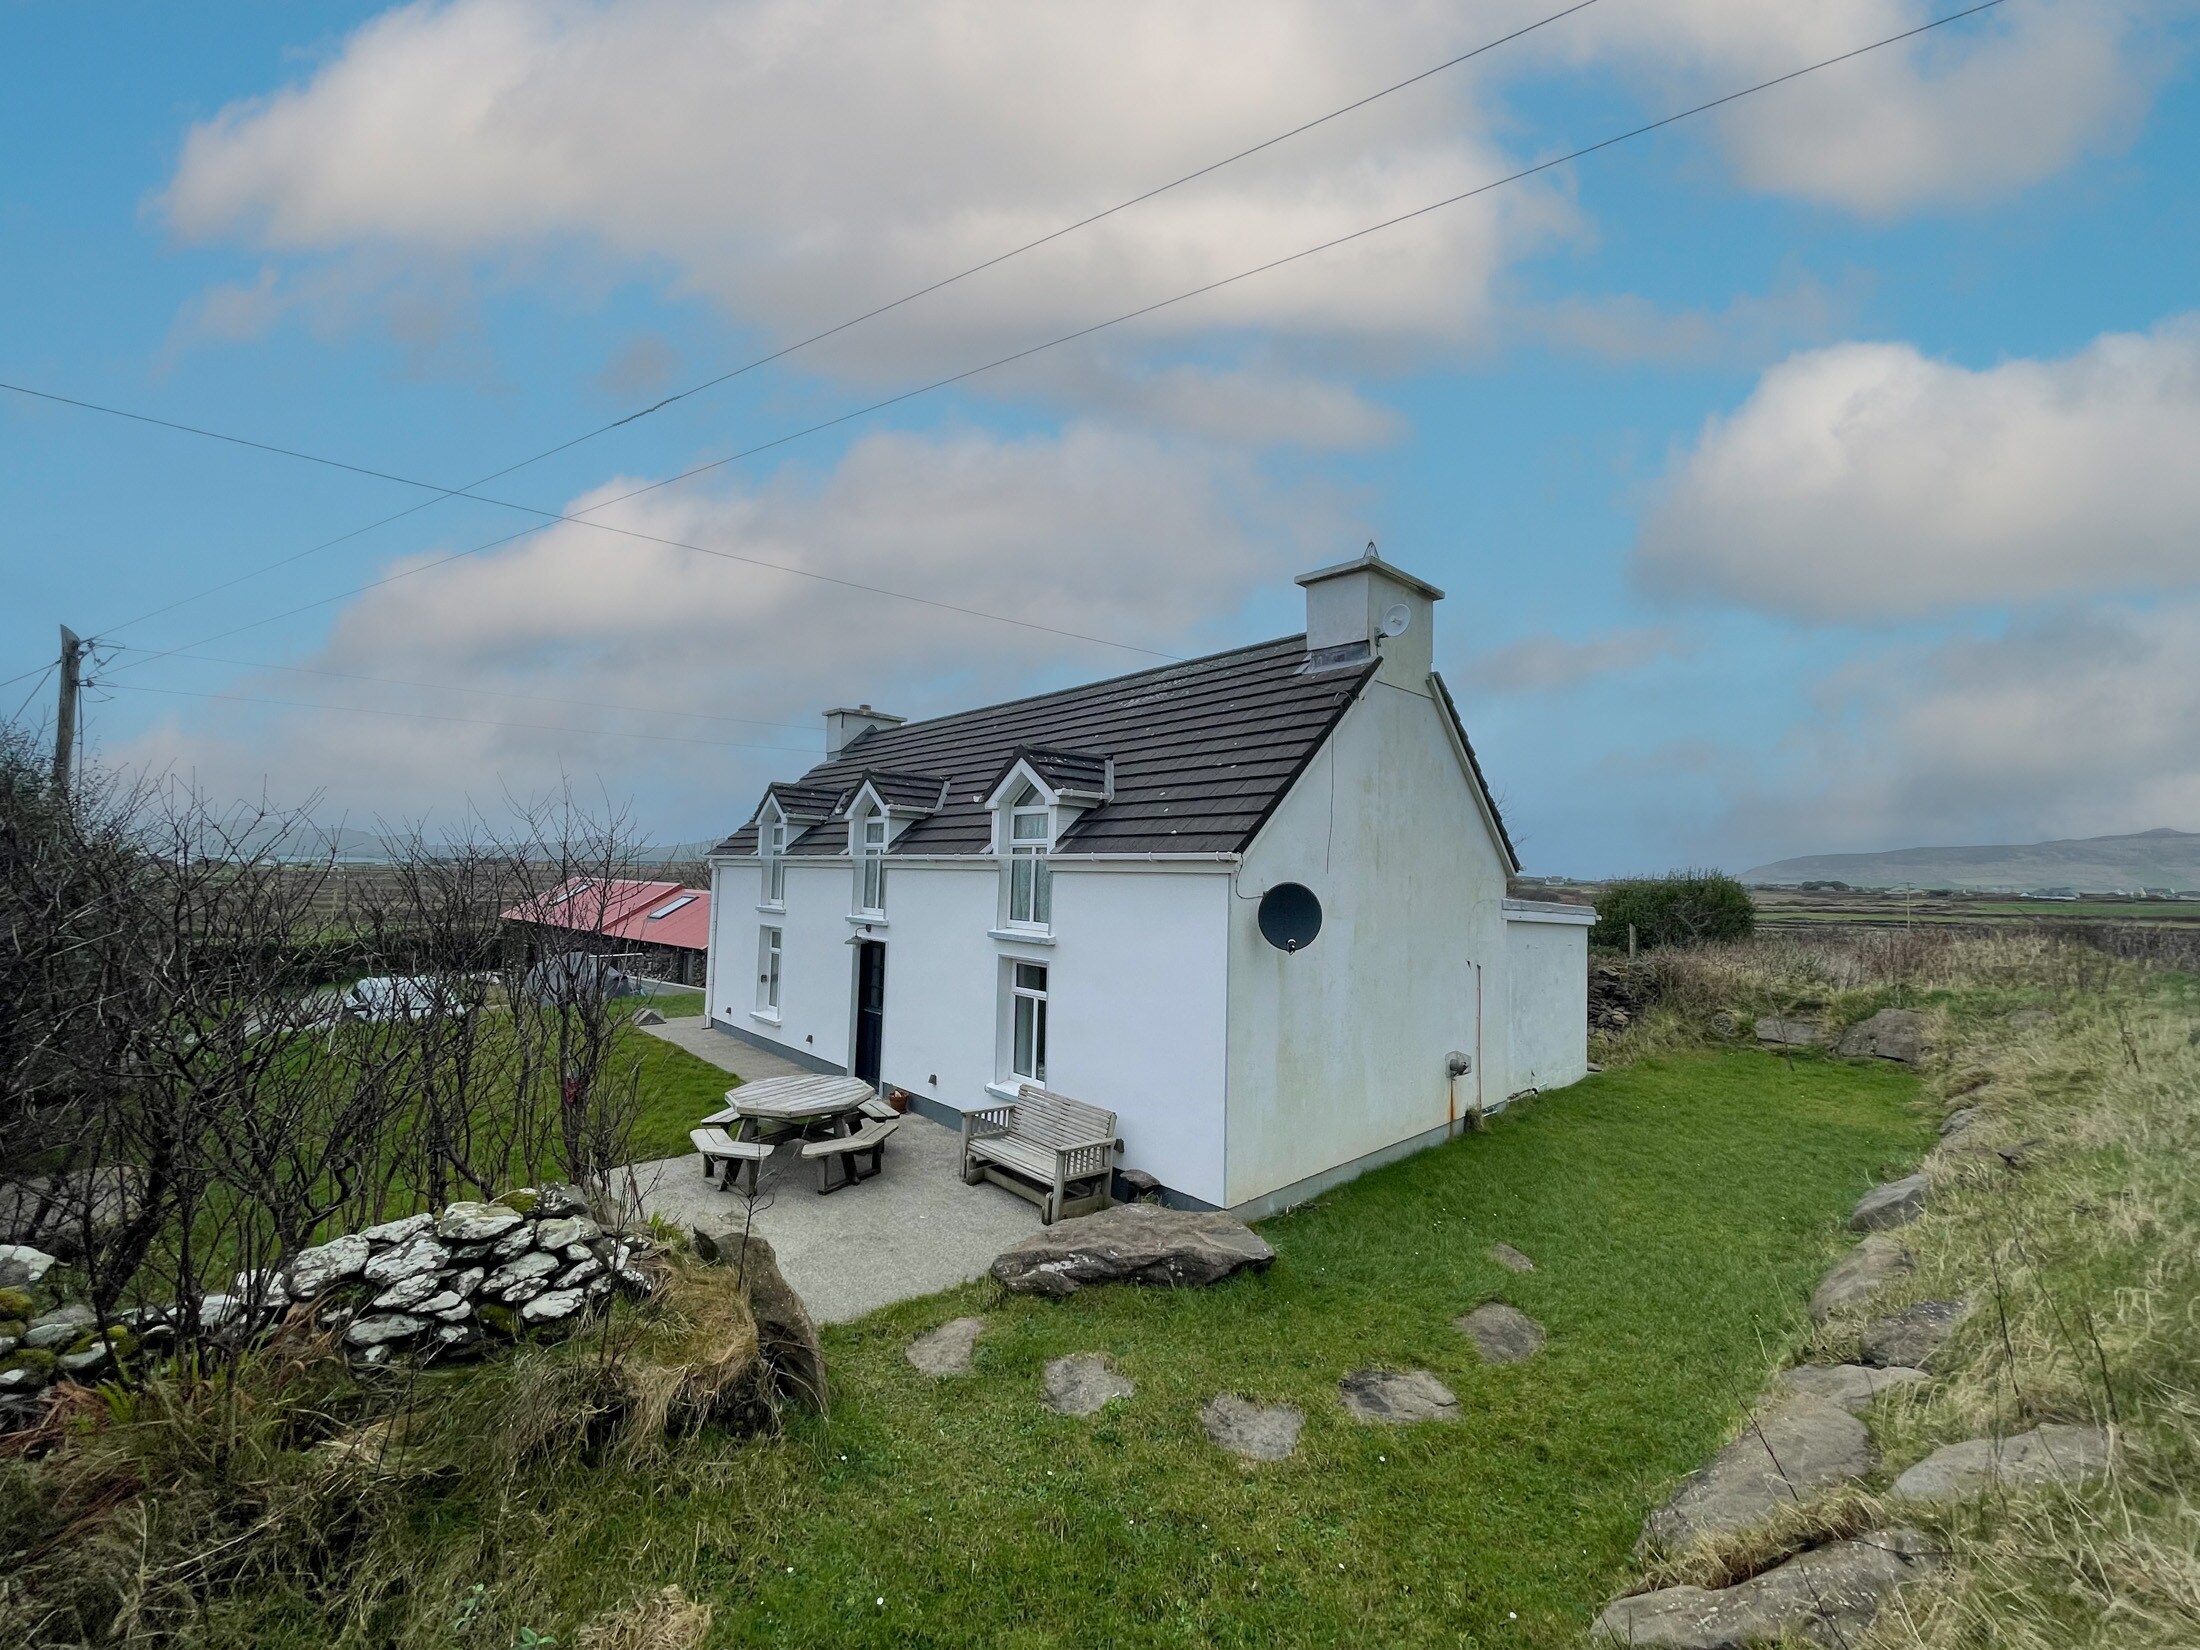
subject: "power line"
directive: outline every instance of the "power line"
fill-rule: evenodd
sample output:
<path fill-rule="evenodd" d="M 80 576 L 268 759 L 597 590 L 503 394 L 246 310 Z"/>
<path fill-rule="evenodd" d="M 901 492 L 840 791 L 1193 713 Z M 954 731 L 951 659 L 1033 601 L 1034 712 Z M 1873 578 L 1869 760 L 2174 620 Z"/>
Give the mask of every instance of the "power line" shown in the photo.
<path fill-rule="evenodd" d="M 828 339 L 1285 142 L 1529 35 L 1599 2 L 1580 1 L 1262 141 L 1021 244 L 680 391 L 452 490 L 253 440 L 232 437 L 9 384 L 0 388 L 162 426 L 417 487 L 431 487 L 434 497 L 113 626 L 106 633 L 113 634 L 389 524 L 455 496 L 473 497 L 473 490 L 566 451 Z"/>
<path fill-rule="evenodd" d="M 364 714 L 476 726 L 523 729 L 617 740 L 639 739 L 723 749 L 752 749 L 807 756 L 813 753 L 803 748 L 738 741 L 713 741 L 674 735 L 587 728 L 496 719 L 461 717 L 429 712 L 319 703 L 232 692 L 206 692 L 141 684 L 103 683 L 117 691 L 160 694 L 204 699 L 256 703 L 345 714 Z"/>
<path fill-rule="evenodd" d="M 1826 69 L 1999 7 L 2005 0 L 1981 0 L 1977 4 L 1618 133 L 1391 217 L 823 420 L 688 469 L 591 506 L 597 511 L 898 405 L 1387 230 Z M 995 614 L 586 518 L 480 495 L 466 495 L 545 518 L 540 524 L 185 645 L 188 649 L 353 596 L 488 550 L 560 523 L 579 526 L 978 617 L 1164 658 L 1176 657 L 1165 652 Z"/>
<path fill-rule="evenodd" d="M 750 726 L 815 734 L 813 724 L 790 724 L 733 716 L 681 710 L 673 707 L 636 705 L 597 698 L 577 699 L 537 694 L 501 693 L 478 685 L 402 679 L 271 662 L 223 658 L 206 654 L 173 650 L 159 654 L 164 658 L 176 658 L 232 666 L 242 669 L 271 671 L 483 697 L 538 704 L 566 704 L 709 722 L 732 722 Z M 123 652 L 151 652 L 128 644 L 109 644 Z"/>

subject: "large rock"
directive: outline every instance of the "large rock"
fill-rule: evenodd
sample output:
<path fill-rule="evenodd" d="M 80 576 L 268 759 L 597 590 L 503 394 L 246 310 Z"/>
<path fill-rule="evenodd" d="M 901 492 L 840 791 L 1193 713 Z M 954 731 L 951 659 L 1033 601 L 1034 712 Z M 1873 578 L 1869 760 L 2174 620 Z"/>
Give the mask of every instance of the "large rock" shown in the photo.
<path fill-rule="evenodd" d="M 34 1350 L 53 1350 L 70 1344 L 98 1324 L 97 1315 L 90 1306 L 79 1303 L 70 1303 L 29 1321 L 27 1332 L 23 1338 L 26 1346 Z"/>
<path fill-rule="evenodd" d="M 1915 1010 L 1887 1008 L 1846 1030 L 1835 1048 L 1840 1056 L 1855 1058 L 1875 1057 L 1915 1065 L 1931 1050 L 1924 1016 Z"/>
<path fill-rule="evenodd" d="M 1875 1186 L 1860 1199 L 1849 1218 L 1849 1229 L 1861 1232 L 1886 1230 L 1912 1222 L 1923 1213 L 1928 1189 L 1927 1177 L 1920 1173 Z"/>
<path fill-rule="evenodd" d="M 1953 1140 L 1985 1121 L 1987 1116 L 1986 1108 L 1979 1106 L 1964 1106 L 1948 1114 L 1940 1126 L 1939 1133 L 1944 1140 Z"/>
<path fill-rule="evenodd" d="M 365 1234 L 350 1234 L 300 1251 L 292 1260 L 288 1272 L 288 1292 L 297 1299 L 311 1299 L 335 1284 L 359 1276 L 363 1271 L 371 1255 L 371 1246 Z"/>
<path fill-rule="evenodd" d="M 510 1231 L 526 1218 L 521 1213 L 504 1205 L 482 1202 L 462 1202 L 449 1205 L 435 1221 L 434 1228 L 438 1238 L 450 1243 L 472 1243 L 492 1240 Z"/>
<path fill-rule="evenodd" d="M 824 1354 L 816 1326 L 796 1291 L 785 1281 L 772 1246 L 759 1235 L 732 1229 L 712 1233 L 697 1229 L 696 1252 L 707 1261 L 737 1270 L 757 1327 L 760 1349 L 772 1371 L 775 1387 L 783 1401 L 824 1414 L 829 1408 L 829 1395 Z"/>
<path fill-rule="evenodd" d="M 1735 1650 L 1782 1641 L 1782 1634 L 1833 1650 L 1846 1650 L 1867 1629 L 1893 1590 L 1939 1564 L 1939 1557 L 1928 1538 L 1911 1528 L 1878 1531 L 1803 1553 L 1742 1583 L 1715 1591 L 1684 1585 L 1616 1600 L 1598 1617 L 1592 1633 L 1597 1640 L 1670 1650 Z"/>
<path fill-rule="evenodd" d="M 1400 1372 L 1364 1370 L 1347 1375 L 1339 1384 L 1340 1397 L 1347 1410 L 1358 1420 L 1389 1424 L 1454 1421 L 1459 1417 L 1458 1399 L 1432 1373 L 1422 1370 Z"/>
<path fill-rule="evenodd" d="M 348 1326 L 345 1336 L 346 1341 L 360 1348 L 376 1348 L 392 1342 L 411 1338 L 431 1327 L 427 1320 L 409 1314 L 395 1313 L 360 1318 Z"/>
<path fill-rule="evenodd" d="M 1914 1257 L 1894 1238 L 1877 1234 L 1867 1237 L 1823 1277 L 1812 1296 L 1810 1306 L 1814 1321 L 1823 1324 L 1842 1309 L 1862 1302 L 1884 1286 L 1914 1270 Z"/>
<path fill-rule="evenodd" d="M 38 1284 L 59 1261 L 56 1256 L 26 1244 L 0 1243 L 0 1288 L 26 1288 Z"/>
<path fill-rule="evenodd" d="M 2098 1426 L 2058 1424 L 2002 1439 L 1976 1439 L 1945 1446 L 1902 1473 L 1894 1482 L 1893 1495 L 1918 1500 L 1949 1500 L 1969 1498 L 1997 1487 L 2018 1488 L 2079 1483 L 2107 1472 L 2111 1444 L 2107 1432 Z"/>
<path fill-rule="evenodd" d="M 367 1282 L 388 1285 L 443 1269 L 450 1260 L 449 1250 L 433 1236 L 422 1231 L 395 1246 L 376 1253 L 366 1262 L 361 1275 Z"/>
<path fill-rule="evenodd" d="M 80 1260 L 87 1230 L 96 1237 L 112 1232 L 137 1216 L 143 1205 L 143 1175 L 133 1166 L 113 1165 L 0 1183 L 0 1242 L 37 1247 L 70 1261 Z"/>
<path fill-rule="evenodd" d="M 1044 1366 L 1045 1406 L 1059 1414 L 1075 1416 L 1094 1414 L 1115 1398 L 1129 1398 L 1135 1394 L 1134 1384 L 1117 1370 L 1105 1353 L 1086 1353 L 1056 1359 Z"/>
<path fill-rule="evenodd" d="M 1879 1368 L 1855 1364 L 1834 1365 L 1805 1365 L 1784 1370 L 1778 1379 L 1785 1393 L 1834 1404 L 1853 1414 L 1859 1413 L 1885 1392 L 1932 1379 L 1925 1371 L 1906 1367 Z"/>
<path fill-rule="evenodd" d="M 601 1224 L 584 1215 L 541 1220 L 536 1229 L 535 1243 L 544 1250 L 563 1250 L 574 1244 L 591 1242 L 603 1236 Z"/>
<path fill-rule="evenodd" d="M 972 1368 L 975 1345 L 985 1326 L 982 1318 L 964 1317 L 948 1322 L 909 1343 L 905 1354 L 910 1364 L 920 1372 L 936 1379 L 968 1374 Z"/>
<path fill-rule="evenodd" d="M 356 1234 L 376 1246 L 392 1246 L 401 1244 L 431 1229 L 434 1223 L 434 1216 L 426 1214 L 416 1214 L 365 1228 Z"/>
<path fill-rule="evenodd" d="M 1759 1043 L 1774 1047 L 1793 1047 L 1812 1046 L 1822 1042 L 1823 1032 L 1815 1022 L 1767 1015 L 1754 1021 L 1754 1033 Z"/>
<path fill-rule="evenodd" d="M 1875 1319 L 1867 1325 L 1860 1344 L 1864 1362 L 1881 1367 L 1910 1367 L 1937 1372 L 1940 1354 L 1954 1328 L 1968 1308 L 1963 1300 L 1938 1300 L 1918 1303 Z"/>
<path fill-rule="evenodd" d="M 1493 1364 L 1508 1364 L 1523 1361 L 1533 1356 L 1544 1344 L 1545 1332 L 1533 1319 L 1509 1305 L 1492 1301 L 1455 1320 L 1454 1326 L 1470 1337 L 1484 1361 Z"/>
<path fill-rule="evenodd" d="M 1056 1224 L 1037 1233 L 997 1257 L 991 1275 L 1012 1291 L 1060 1297 L 1088 1285 L 1116 1283 L 1179 1287 L 1213 1284 L 1243 1269 L 1263 1270 L 1276 1258 L 1273 1248 L 1243 1223 L 1220 1211 L 1182 1211 L 1149 1204 L 1128 1204 Z"/>
<path fill-rule="evenodd" d="M 1212 1444 L 1250 1461 L 1280 1461 L 1294 1454 L 1304 1419 L 1302 1411 L 1288 1405 L 1263 1406 L 1228 1393 L 1212 1399 L 1201 1411 L 1202 1425 Z"/>
<path fill-rule="evenodd" d="M 520 1308 L 520 1320 L 529 1326 L 562 1322 L 580 1311 L 584 1295 L 577 1289 L 556 1289 L 543 1292 L 524 1303 Z"/>
<path fill-rule="evenodd" d="M 500 1299 L 515 1300 L 515 1292 L 532 1284 L 547 1288 L 550 1275 L 561 1269 L 564 1263 L 556 1254 L 540 1250 L 531 1250 L 508 1262 L 489 1275 L 481 1286 L 484 1293 Z M 527 1299 L 540 1292 L 539 1287 L 530 1291 Z"/>
<path fill-rule="evenodd" d="M 1534 1261 L 1523 1252 L 1509 1243 L 1499 1242 L 1492 1246 L 1490 1254 L 1499 1264 L 1514 1272 L 1529 1273 L 1536 1270 Z"/>
<path fill-rule="evenodd" d="M 1676 1550 L 1703 1538 L 1751 1528 L 1783 1507 L 1809 1500 L 1818 1490 L 1863 1477 L 1874 1469 L 1878 1459 L 1863 1423 L 1835 1405 L 1808 1398 L 1790 1398 L 1759 1414 L 1743 1433 L 1685 1481 L 1672 1498 L 1645 1521 L 1643 1543 Z"/>

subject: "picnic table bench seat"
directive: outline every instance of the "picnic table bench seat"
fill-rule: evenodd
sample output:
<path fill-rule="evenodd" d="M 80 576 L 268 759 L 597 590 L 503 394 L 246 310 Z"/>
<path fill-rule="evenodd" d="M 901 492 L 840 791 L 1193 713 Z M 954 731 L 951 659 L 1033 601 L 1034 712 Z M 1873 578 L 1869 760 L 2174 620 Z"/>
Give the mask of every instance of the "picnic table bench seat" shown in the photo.
<path fill-rule="evenodd" d="M 967 1185 L 989 1180 L 1039 1205 L 1043 1226 L 1064 1218 L 1103 1210 L 1111 1205 L 1114 1161 L 1120 1147 L 1116 1114 L 1029 1083 L 1019 1086 L 1017 1101 L 965 1113 L 962 1122 L 962 1173 Z"/>
<path fill-rule="evenodd" d="M 801 1149 L 802 1158 L 818 1162 L 820 1195 L 872 1178 L 882 1171 L 884 1144 L 900 1125 L 900 1117 L 896 1115 L 883 1119 L 871 1118 L 856 1133 L 808 1142 Z M 866 1168 L 861 1160 L 867 1156 L 869 1162 Z"/>
<path fill-rule="evenodd" d="M 730 1188 L 733 1177 L 742 1165 L 747 1165 L 750 1192 L 755 1190 L 759 1165 L 772 1154 L 772 1145 L 759 1140 L 737 1140 L 720 1127 L 702 1127 L 690 1131 L 690 1140 L 702 1157 L 704 1177 L 708 1181 L 714 1164 L 724 1165 L 725 1171 L 720 1182 Z"/>

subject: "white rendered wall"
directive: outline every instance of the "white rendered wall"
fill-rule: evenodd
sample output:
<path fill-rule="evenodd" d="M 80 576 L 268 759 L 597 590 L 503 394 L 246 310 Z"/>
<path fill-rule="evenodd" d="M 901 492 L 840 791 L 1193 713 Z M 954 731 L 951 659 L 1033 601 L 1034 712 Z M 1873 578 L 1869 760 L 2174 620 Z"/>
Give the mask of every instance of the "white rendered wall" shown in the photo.
<path fill-rule="evenodd" d="M 1579 1080 L 1587 1073 L 1587 922 L 1582 920 L 1542 920 L 1509 913 L 1506 925 L 1510 1065 L 1503 1093 L 1506 1097 L 1529 1090 L 1561 1087 Z"/>
<path fill-rule="evenodd" d="M 1189 871 L 1151 863 L 1108 867 L 1058 862 L 1053 879 L 1053 945 L 990 938 L 999 923 L 1000 877 L 997 865 L 895 864 L 889 859 L 885 922 L 866 936 L 886 942 L 885 1013 L 882 1080 L 959 1111 L 1000 1103 L 986 1085 L 1002 1079 L 1001 975 L 1004 959 L 1020 958 L 1049 968 L 1048 1086 L 1118 1113 L 1124 1167 L 1145 1169 L 1167 1185 L 1208 1202 L 1222 1202 L 1228 867 Z M 757 914 L 755 865 L 732 861 L 720 868 L 720 886 L 734 892 L 715 907 L 713 1018 L 844 1068 L 850 1059 L 855 925 L 848 922 L 852 873 L 845 859 L 809 865 L 789 861 L 785 915 Z M 784 929 L 780 1026 L 751 1017 L 758 929 L 769 922 Z"/>
<path fill-rule="evenodd" d="M 1379 680 L 1370 685 L 1261 831 L 1245 857 L 1231 911 L 1227 1156 L 1226 1205 L 1249 1202 L 1443 1126 L 1454 1112 L 1445 1056 L 1454 1049 L 1476 1056 L 1476 1074 L 1458 1080 L 1457 1110 L 1464 1114 L 1479 1077 L 1485 1105 L 1509 1093 L 1505 865 L 1432 698 Z M 1270 947 L 1257 932 L 1257 896 L 1286 880 L 1305 884 L 1321 899 L 1325 920 L 1316 942 L 1294 955 Z"/>

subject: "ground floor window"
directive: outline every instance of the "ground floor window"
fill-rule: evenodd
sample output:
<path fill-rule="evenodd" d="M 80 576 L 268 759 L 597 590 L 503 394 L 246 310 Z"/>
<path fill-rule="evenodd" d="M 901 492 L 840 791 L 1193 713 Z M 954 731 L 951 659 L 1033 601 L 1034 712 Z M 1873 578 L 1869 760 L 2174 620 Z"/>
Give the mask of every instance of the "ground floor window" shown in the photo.
<path fill-rule="evenodd" d="M 1018 962 L 1013 965 L 1011 977 L 1011 1075 L 1033 1083 L 1045 1083 L 1048 992 L 1048 969 L 1043 965 Z"/>
<path fill-rule="evenodd" d="M 763 927 L 760 933 L 760 944 L 757 1006 L 760 1011 L 775 1013 L 779 1010 L 783 929 L 776 927 Z"/>

